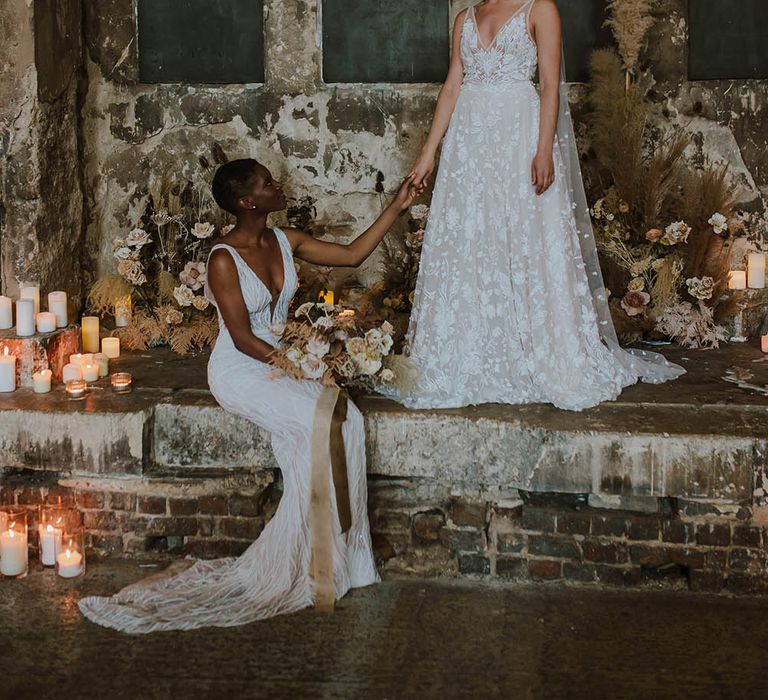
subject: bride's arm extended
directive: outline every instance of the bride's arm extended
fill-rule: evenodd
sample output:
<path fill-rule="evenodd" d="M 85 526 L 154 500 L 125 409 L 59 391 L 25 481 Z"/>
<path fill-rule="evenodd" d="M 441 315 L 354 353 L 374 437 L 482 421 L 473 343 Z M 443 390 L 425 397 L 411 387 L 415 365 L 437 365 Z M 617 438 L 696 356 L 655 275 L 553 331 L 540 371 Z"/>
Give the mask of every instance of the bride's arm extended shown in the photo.
<path fill-rule="evenodd" d="M 207 280 L 227 329 L 235 346 L 239 351 L 265 363 L 269 362 L 269 355 L 275 350 L 272 346 L 255 336 L 251 330 L 249 314 L 243 297 L 237 268 L 233 258 L 226 250 L 219 249 L 212 252 L 207 269 Z"/>
<path fill-rule="evenodd" d="M 554 180 L 554 171 L 553 150 L 559 110 L 560 90 L 561 44 L 561 23 L 559 13 L 554 0 L 537 0 L 531 11 L 531 27 L 538 48 L 541 103 L 538 147 L 532 166 L 532 181 L 537 195 L 543 194 L 551 185 Z"/>
<path fill-rule="evenodd" d="M 373 252 L 399 215 L 410 207 L 418 192 L 412 183 L 412 177 L 408 176 L 402 183 L 394 199 L 369 228 L 348 244 L 339 244 L 318 240 L 306 233 L 295 229 L 283 229 L 293 248 L 295 256 L 310 263 L 324 266 L 357 267 Z"/>
<path fill-rule="evenodd" d="M 440 144 L 447 130 L 457 101 L 464 75 L 464 69 L 460 53 L 461 37 L 465 19 L 468 10 L 463 10 L 456 18 L 453 30 L 452 51 L 449 70 L 445 81 L 439 93 L 436 108 L 428 137 L 417 160 L 410 173 L 414 176 L 414 185 L 419 188 L 424 188 L 435 167 L 436 154 Z"/>

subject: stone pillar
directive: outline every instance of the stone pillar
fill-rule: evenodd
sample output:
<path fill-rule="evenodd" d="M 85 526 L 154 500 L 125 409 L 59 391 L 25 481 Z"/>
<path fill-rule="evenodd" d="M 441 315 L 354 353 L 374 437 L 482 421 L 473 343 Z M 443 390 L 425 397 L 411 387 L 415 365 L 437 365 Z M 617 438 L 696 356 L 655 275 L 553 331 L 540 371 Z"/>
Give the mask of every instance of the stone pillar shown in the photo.
<path fill-rule="evenodd" d="M 4 294 L 16 295 L 20 282 L 39 281 L 43 291 L 63 288 L 76 303 L 82 294 L 79 250 L 82 240 L 83 208 L 78 107 L 79 81 L 82 74 L 82 23 L 80 2 L 76 0 L 5 0 L 0 7 L 0 34 L 11 39 L 0 44 L 0 160 L 0 288 Z"/>

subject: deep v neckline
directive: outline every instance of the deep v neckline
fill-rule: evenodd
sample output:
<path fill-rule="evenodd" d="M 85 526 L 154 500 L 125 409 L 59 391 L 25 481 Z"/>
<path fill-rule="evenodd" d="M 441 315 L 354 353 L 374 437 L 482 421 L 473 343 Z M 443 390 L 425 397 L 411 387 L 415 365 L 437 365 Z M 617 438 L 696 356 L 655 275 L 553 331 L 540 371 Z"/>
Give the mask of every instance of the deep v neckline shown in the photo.
<path fill-rule="evenodd" d="M 511 22 L 517 16 L 531 3 L 531 0 L 526 0 L 499 28 L 493 36 L 491 42 L 487 45 L 484 44 L 480 31 L 476 16 L 476 5 L 471 5 L 471 14 L 479 48 L 487 52 L 491 50 L 495 45 L 498 38 L 501 33 Z"/>
<path fill-rule="evenodd" d="M 283 245 L 277 233 L 278 229 L 274 228 L 272 230 L 279 247 L 283 266 L 283 281 L 280 289 L 276 296 L 273 295 L 270 289 L 255 270 L 251 267 L 239 251 L 234 246 L 229 246 L 238 256 L 243 263 L 267 293 L 270 298 L 270 320 L 273 318 L 286 286 L 287 279 L 286 264 L 286 257 Z"/>

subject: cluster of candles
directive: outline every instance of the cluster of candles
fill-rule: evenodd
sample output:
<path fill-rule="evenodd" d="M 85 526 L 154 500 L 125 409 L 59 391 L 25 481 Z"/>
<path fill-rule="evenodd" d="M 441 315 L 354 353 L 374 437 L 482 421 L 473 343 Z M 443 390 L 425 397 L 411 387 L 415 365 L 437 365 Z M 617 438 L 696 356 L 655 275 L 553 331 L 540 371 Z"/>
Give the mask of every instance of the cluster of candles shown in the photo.
<path fill-rule="evenodd" d="M 750 253 L 747 257 L 748 263 L 746 271 L 732 270 L 729 274 L 729 288 L 733 290 L 758 289 L 762 289 L 766 287 L 766 254 L 760 253 Z M 761 351 L 768 354 L 768 334 L 761 336 Z"/>
<path fill-rule="evenodd" d="M 82 575 L 85 571 L 84 533 L 77 510 L 50 505 L 42 505 L 40 509 L 38 532 L 39 551 L 41 564 L 45 567 L 55 567 L 57 574 L 63 578 L 72 578 Z M 4 506 L 0 511 L 0 575 L 11 578 L 22 578 L 28 574 L 28 512 L 24 507 Z"/>
<path fill-rule="evenodd" d="M 40 311 L 40 291 L 39 286 L 34 285 L 20 286 L 19 297 L 15 302 L 16 314 L 16 335 L 20 337 L 33 336 L 35 332 L 44 333 L 49 333 L 68 325 L 67 298 L 66 291 L 54 291 L 47 294 L 48 304 L 48 311 Z M 14 301 L 9 297 L 0 295 L 0 329 L 9 329 L 14 327 L 13 312 Z"/>

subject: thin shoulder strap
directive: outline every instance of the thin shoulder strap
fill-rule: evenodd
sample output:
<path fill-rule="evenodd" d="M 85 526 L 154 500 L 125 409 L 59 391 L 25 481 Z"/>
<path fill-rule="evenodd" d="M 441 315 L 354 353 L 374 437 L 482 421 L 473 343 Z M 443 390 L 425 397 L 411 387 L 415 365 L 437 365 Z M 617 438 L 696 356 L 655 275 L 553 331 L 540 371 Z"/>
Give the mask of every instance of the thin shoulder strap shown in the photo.
<path fill-rule="evenodd" d="M 537 0 L 529 0 L 528 6 L 525 15 L 525 21 L 526 27 L 530 36 L 532 37 L 530 21 L 530 17 L 531 11 L 536 1 Z"/>

